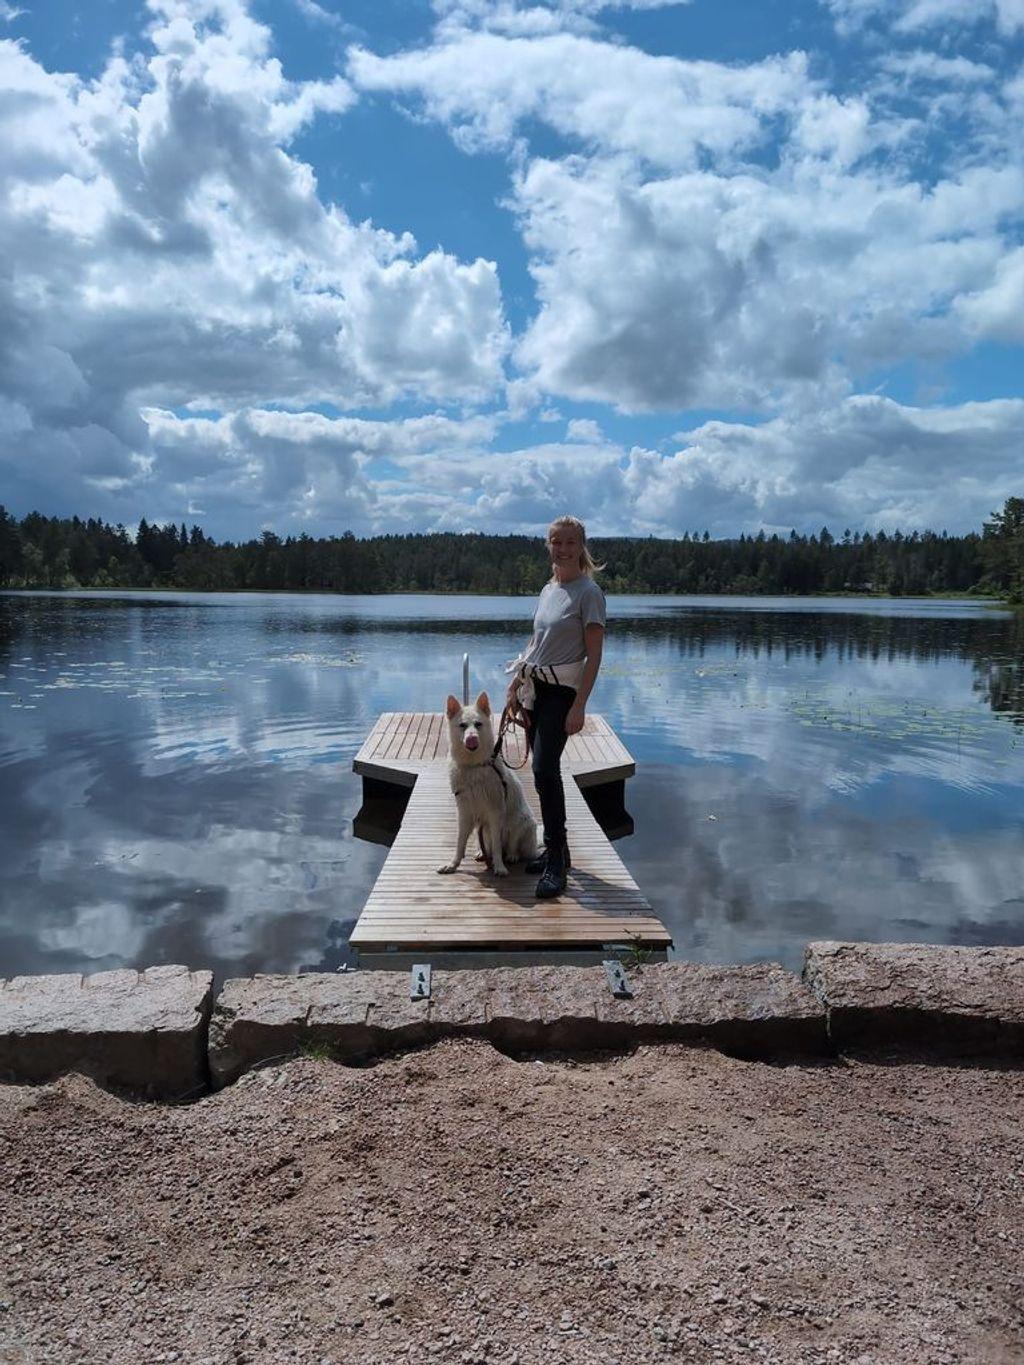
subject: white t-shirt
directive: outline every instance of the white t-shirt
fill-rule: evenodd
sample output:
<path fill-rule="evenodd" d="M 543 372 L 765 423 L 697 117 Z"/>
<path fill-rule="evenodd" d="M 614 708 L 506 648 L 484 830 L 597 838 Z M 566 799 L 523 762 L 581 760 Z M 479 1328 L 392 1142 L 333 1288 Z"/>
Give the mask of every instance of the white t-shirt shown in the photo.
<path fill-rule="evenodd" d="M 551 581 L 541 591 L 534 620 L 534 635 L 522 660 L 540 666 L 563 665 L 584 659 L 586 652 L 584 629 L 589 624 L 606 625 L 606 605 L 603 591 L 589 575 L 582 574 L 577 578 L 563 584 Z"/>

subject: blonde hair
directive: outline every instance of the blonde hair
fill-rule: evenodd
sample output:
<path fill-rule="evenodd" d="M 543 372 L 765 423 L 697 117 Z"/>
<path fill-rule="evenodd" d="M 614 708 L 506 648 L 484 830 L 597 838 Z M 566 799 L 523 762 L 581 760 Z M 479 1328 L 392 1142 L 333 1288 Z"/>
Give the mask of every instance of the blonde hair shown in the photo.
<path fill-rule="evenodd" d="M 585 525 L 582 521 L 572 515 L 562 515 L 553 520 L 549 525 L 545 542 L 550 544 L 551 534 L 557 527 L 575 531 L 580 541 L 580 547 L 579 567 L 582 573 L 591 576 L 605 567 L 605 563 L 597 564 L 591 554 L 587 545 Z M 553 571 L 552 582 L 556 577 Z"/>

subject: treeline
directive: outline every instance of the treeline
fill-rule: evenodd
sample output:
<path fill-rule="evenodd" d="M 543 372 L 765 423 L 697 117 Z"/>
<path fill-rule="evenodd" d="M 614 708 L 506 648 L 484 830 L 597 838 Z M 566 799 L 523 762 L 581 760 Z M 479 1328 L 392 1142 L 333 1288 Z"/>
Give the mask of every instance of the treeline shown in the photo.
<path fill-rule="evenodd" d="M 536 593 L 549 576 L 542 541 L 531 537 L 444 533 L 389 535 L 358 539 L 351 533 L 316 540 L 305 534 L 283 539 L 269 531 L 246 543 L 217 542 L 196 526 L 140 522 L 134 538 L 123 526 L 92 519 L 46 517 L 34 511 L 19 521 L 0 506 L 0 586 L 11 588 L 172 588 L 194 590 L 281 590 L 335 592 L 467 592 L 487 594 Z M 741 535 L 738 539 L 712 540 L 706 532 L 675 539 L 604 538 L 591 542 L 596 557 L 607 564 L 599 579 L 608 592 L 774 594 L 865 593 L 896 596 L 969 591 L 1024 603 L 1024 499 L 1012 498 L 978 531 L 959 536 L 931 532 L 903 534 L 844 532 L 837 538 L 826 528 L 813 535 Z"/>

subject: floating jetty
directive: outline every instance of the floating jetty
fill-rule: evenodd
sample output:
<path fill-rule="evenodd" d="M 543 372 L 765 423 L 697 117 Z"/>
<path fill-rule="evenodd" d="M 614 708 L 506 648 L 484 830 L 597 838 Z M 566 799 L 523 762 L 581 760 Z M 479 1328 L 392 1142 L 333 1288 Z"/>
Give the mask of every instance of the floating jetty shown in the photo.
<path fill-rule="evenodd" d="M 569 738 L 562 760 L 567 816 L 567 835 L 573 862 L 566 893 L 555 900 L 539 901 L 534 895 L 537 878 L 513 866 L 507 877 L 497 878 L 482 863 L 474 862 L 475 838 L 459 871 L 443 877 L 436 870 L 449 859 L 456 845 L 457 813 L 448 778 L 448 730 L 441 714 L 389 712 L 381 715 L 352 764 L 363 779 L 365 798 L 378 798 L 390 792 L 408 797 L 401 825 L 349 941 L 352 947 L 364 953 L 431 951 L 599 950 L 628 947 L 664 952 L 673 941 L 625 867 L 584 797 L 584 790 L 604 789 L 601 795 L 615 796 L 635 771 L 634 759 L 600 715 L 588 715 L 582 732 Z M 518 773 L 537 822 L 540 810 L 529 766 Z"/>

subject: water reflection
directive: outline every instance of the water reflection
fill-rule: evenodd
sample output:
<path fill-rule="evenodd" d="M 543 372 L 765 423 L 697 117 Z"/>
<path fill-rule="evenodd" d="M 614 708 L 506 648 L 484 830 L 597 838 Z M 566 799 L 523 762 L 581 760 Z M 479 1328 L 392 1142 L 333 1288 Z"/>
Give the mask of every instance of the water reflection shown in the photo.
<path fill-rule="evenodd" d="M 855 937 L 879 941 L 1018 943 L 1024 941 L 1024 901 L 1021 897 L 1024 824 L 1019 803 L 1012 818 L 989 803 L 962 820 L 954 818 L 934 783 L 896 779 L 877 790 L 870 801 L 854 801 L 818 789 L 807 793 L 788 786 L 783 776 L 753 768 L 738 775 L 728 767 L 700 764 L 686 770 L 655 765 L 629 788 L 636 829 L 629 846 L 618 846 L 632 868 L 642 867 L 643 887 L 672 926 L 677 956 L 706 961 L 755 961 L 770 957 L 796 967 L 808 939 Z"/>
<path fill-rule="evenodd" d="M 227 975 L 339 965 L 353 924 L 386 853 L 353 834 L 362 796 L 351 759 L 380 710 L 435 710 L 458 684 L 462 650 L 470 650 L 476 684 L 502 690 L 502 667 L 527 634 L 531 599 L 94 595 L 0 595 L 0 975 L 182 961 Z M 968 603 L 811 603 L 616 597 L 610 602 L 612 629 L 596 702 L 639 760 L 626 799 L 637 829 L 616 846 L 676 938 L 677 953 L 709 960 L 781 959 L 795 965 L 808 937 L 837 936 L 983 943 L 1024 940 L 1023 620 Z"/>
<path fill-rule="evenodd" d="M 984 696 L 992 710 L 1004 714 L 1017 725 L 1024 723 L 1024 658 L 1018 657 L 1012 660 L 992 659 L 975 662 L 975 689 Z"/>

